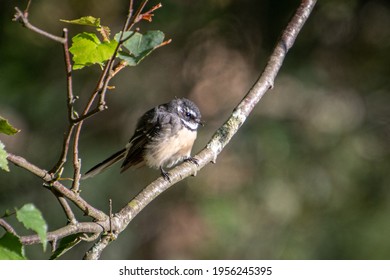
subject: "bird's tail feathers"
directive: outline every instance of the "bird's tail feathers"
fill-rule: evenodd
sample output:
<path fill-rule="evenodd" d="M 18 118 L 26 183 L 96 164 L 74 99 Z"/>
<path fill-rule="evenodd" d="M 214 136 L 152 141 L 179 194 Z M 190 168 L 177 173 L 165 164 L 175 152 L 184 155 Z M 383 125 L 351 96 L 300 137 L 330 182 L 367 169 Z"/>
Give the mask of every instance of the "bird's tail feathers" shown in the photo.
<path fill-rule="evenodd" d="M 125 157 L 127 148 L 125 148 L 115 153 L 105 160 L 93 167 L 84 174 L 81 179 L 86 179 L 94 176 L 102 172 L 112 165 L 114 164 Z"/>

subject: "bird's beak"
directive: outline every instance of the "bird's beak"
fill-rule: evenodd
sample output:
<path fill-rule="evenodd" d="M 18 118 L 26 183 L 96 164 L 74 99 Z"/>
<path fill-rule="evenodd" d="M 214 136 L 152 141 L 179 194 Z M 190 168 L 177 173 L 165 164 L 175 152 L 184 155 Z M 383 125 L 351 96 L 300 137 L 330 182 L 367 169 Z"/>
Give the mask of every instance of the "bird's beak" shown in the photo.
<path fill-rule="evenodd" d="M 197 119 L 196 118 L 196 122 L 202 126 L 205 126 L 205 122 L 201 121 L 203 120 Z"/>

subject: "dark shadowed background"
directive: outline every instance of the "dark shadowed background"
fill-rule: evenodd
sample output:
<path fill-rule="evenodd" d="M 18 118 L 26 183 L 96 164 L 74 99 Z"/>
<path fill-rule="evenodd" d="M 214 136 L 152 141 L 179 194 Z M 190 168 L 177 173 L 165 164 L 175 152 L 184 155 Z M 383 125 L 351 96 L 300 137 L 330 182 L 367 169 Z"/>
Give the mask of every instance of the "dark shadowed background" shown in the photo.
<path fill-rule="evenodd" d="M 209 165 L 198 173 L 171 188 L 150 204 L 102 255 L 102 259 L 390 259 L 390 1 L 328 0 L 319 2 L 289 54 L 276 80 L 274 89 L 265 96 L 236 136 L 221 154 L 214 165 Z M 203 148 L 214 132 L 226 119 L 260 74 L 277 39 L 300 1 L 244 0 L 164 0 L 152 23 L 142 23 L 141 31 L 160 29 L 173 40 L 171 44 L 156 51 L 138 66 L 124 70 L 111 83 L 116 88 L 108 93 L 108 110 L 85 122 L 80 142 L 83 172 L 126 144 L 132 134 L 137 118 L 147 109 L 178 96 L 188 97 L 198 104 L 207 124 L 200 132 L 193 152 Z M 8 151 L 24 157 L 41 168 L 50 169 L 58 159 L 67 122 L 65 71 L 62 46 L 23 28 L 12 20 L 15 5 L 25 8 L 25 1 L 2 1 L 0 11 L 0 114 L 22 131 L 14 136 L 0 136 Z M 61 35 L 63 27 L 69 27 L 71 35 L 91 29 L 67 25 L 58 19 L 72 19 L 87 15 L 98 17 L 116 33 L 120 30 L 126 15 L 128 1 L 41 0 L 32 2 L 29 16 L 32 23 L 54 34 Z M 32 201 L 42 212 L 51 230 L 64 226 L 66 218 L 53 195 L 41 186 L 41 181 L 24 170 L 11 165 L 11 173 L 0 171 L 0 213 Z M 158 176 L 160 172 L 145 168 L 120 174 L 118 166 L 82 183 L 82 196 L 94 206 L 108 212 L 108 200 L 112 197 L 114 210 L 118 210 L 145 186 Z M 100 69 L 95 66 L 74 72 L 75 94 L 81 97 L 75 106 L 80 109 L 95 86 Z M 80 259 L 91 244 L 82 244 L 62 257 L 65 259 Z M 48 258 L 50 252 L 42 253 L 40 245 L 26 248 L 28 258 Z M 72 166 L 67 163 L 63 176 L 71 176 Z M 11 217 L 9 221 L 23 234 L 15 219 Z M 149 1 L 151 7 L 159 2 Z"/>

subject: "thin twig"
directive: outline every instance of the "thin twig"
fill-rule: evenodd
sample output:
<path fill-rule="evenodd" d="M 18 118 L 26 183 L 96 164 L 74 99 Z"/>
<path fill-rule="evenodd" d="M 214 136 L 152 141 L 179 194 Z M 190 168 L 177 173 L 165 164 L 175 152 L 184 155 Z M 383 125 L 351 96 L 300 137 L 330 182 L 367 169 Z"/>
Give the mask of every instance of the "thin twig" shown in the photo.
<path fill-rule="evenodd" d="M 113 232 L 112 221 L 113 214 L 112 209 L 112 200 L 110 197 L 109 202 L 109 226 L 110 224 L 109 232 Z"/>
<path fill-rule="evenodd" d="M 74 170 L 74 174 L 72 186 L 72 191 L 77 192 L 79 192 L 79 188 L 81 176 L 81 158 L 78 157 L 78 140 L 79 140 L 78 138 L 76 143 L 76 140 L 74 146 L 77 145 L 77 146 L 74 150 L 73 162 Z"/>
<path fill-rule="evenodd" d="M 132 29 L 135 24 L 141 20 L 142 20 L 142 17 L 140 16 L 148 1 L 149 0 L 144 0 L 140 5 L 133 17 L 131 19 L 130 25 L 129 23 L 124 30 L 124 31 L 128 31 Z"/>
<path fill-rule="evenodd" d="M 83 235 L 85 236 L 81 236 L 80 239 L 87 242 L 91 242 L 94 241 L 100 236 L 101 232 L 97 232 L 95 233 L 94 233 L 89 236 L 86 234 Z"/>
<path fill-rule="evenodd" d="M 52 242 L 50 241 L 58 240 L 67 236 L 78 233 L 100 233 L 106 231 L 108 227 L 108 224 L 92 222 L 82 222 L 75 224 L 69 224 L 61 228 L 51 232 L 47 232 L 47 241 Z M 20 240 L 22 244 L 27 245 L 37 244 L 41 242 L 39 235 L 31 235 L 27 236 L 20 236 Z"/>
<path fill-rule="evenodd" d="M 42 179 L 45 183 L 48 188 L 54 188 L 54 190 L 60 193 L 65 197 L 74 203 L 84 214 L 93 218 L 99 221 L 108 220 L 107 215 L 103 212 L 93 207 L 82 198 L 76 193 L 70 190 L 60 183 L 53 175 L 29 162 L 25 159 L 19 156 L 8 153 L 7 156 L 7 160 L 20 167 L 28 171 Z"/>
<path fill-rule="evenodd" d="M 63 47 L 65 63 L 66 76 L 67 80 L 67 99 L 68 115 L 69 121 L 71 124 L 74 117 L 74 109 L 73 105 L 75 101 L 73 90 L 72 69 L 72 65 L 71 58 L 69 50 L 68 35 L 68 31 L 65 27 L 63 30 L 63 36 L 65 40 Z"/>
<path fill-rule="evenodd" d="M 66 133 L 65 131 L 64 138 L 64 139 L 62 147 L 62 151 L 59 159 L 57 163 L 50 169 L 49 173 L 52 174 L 57 174 L 60 169 L 62 168 L 66 161 L 70 143 L 72 135 L 72 133 L 74 129 L 74 125 L 72 123 L 71 126 L 70 124 Z"/>
<path fill-rule="evenodd" d="M 107 63 L 107 70 L 104 77 L 100 93 L 99 106 L 105 106 L 105 96 L 108 86 L 109 81 L 111 80 L 118 71 L 114 72 L 115 73 L 112 72 L 114 64 L 117 54 L 119 51 L 121 47 L 124 42 L 122 39 L 123 39 L 124 33 L 126 30 L 130 30 L 134 23 L 137 13 L 141 13 L 148 0 L 144 0 L 144 1 L 140 6 L 133 18 L 132 16 L 133 12 L 133 1 L 131 0 L 129 3 L 128 16 L 127 14 L 126 20 L 123 26 L 121 34 L 119 40 L 119 42 L 116 47 L 113 54 L 110 59 Z"/>
<path fill-rule="evenodd" d="M 60 194 L 52 189 L 53 192 L 57 198 L 59 202 L 67 217 L 68 222 L 72 224 L 76 224 L 77 222 L 77 220 L 67 200 Z"/>
<path fill-rule="evenodd" d="M 31 0 L 28 0 L 28 2 L 26 6 L 26 8 L 24 12 L 24 14 L 27 14 L 28 16 L 28 11 L 30 7 L 31 3 Z"/>
<path fill-rule="evenodd" d="M 18 21 L 22 23 L 24 27 L 50 39 L 54 41 L 56 41 L 62 44 L 66 43 L 65 42 L 65 39 L 62 37 L 57 36 L 47 32 L 31 24 L 28 19 L 28 13 L 24 13 L 17 7 L 15 7 L 16 12 L 13 19 L 14 21 Z"/>
<path fill-rule="evenodd" d="M 89 113 L 84 114 L 79 117 L 75 119 L 73 119 L 73 123 L 76 124 L 87 119 L 104 110 L 108 108 L 106 105 L 103 106 L 100 105 L 89 111 L 87 112 Z M 117 74 L 124 68 L 128 65 L 127 64 L 125 61 L 120 61 L 113 69 L 111 72 L 111 78 L 112 78 Z"/>
<path fill-rule="evenodd" d="M 23 13 L 18 7 L 15 7 L 16 13 L 13 20 L 15 21 L 19 21 L 27 28 L 50 39 L 60 43 L 63 45 L 64 51 L 66 69 L 68 101 L 68 118 L 71 120 L 73 117 L 73 103 L 74 101 L 72 85 L 72 69 L 68 43 L 68 33 L 67 29 L 63 29 L 63 37 L 56 36 L 36 27 L 29 22 L 28 17 L 28 10 L 32 1 L 30 0 L 27 5 L 27 7 Z M 50 173 L 56 174 L 62 167 L 66 161 L 70 141 L 74 126 L 72 122 L 70 122 L 70 125 L 65 135 L 64 140 L 62 152 L 58 161 L 53 167 L 50 171 Z"/>
<path fill-rule="evenodd" d="M 104 108 L 100 106 L 97 107 L 88 112 L 87 114 L 83 115 L 78 118 L 73 120 L 74 123 L 77 124 L 80 122 L 85 120 L 89 118 L 106 109 L 107 108 Z"/>
<path fill-rule="evenodd" d="M 5 219 L 0 218 L 0 226 L 4 228 L 7 232 L 11 233 L 16 236 L 18 236 L 16 232 L 13 227 L 4 220 Z"/>
<path fill-rule="evenodd" d="M 150 22 L 152 21 L 152 17 L 154 16 L 153 12 L 158 9 L 162 7 L 162 4 L 160 3 L 154 6 L 149 10 L 141 15 L 140 16 L 140 20 L 142 19 Z"/>
<path fill-rule="evenodd" d="M 60 157 L 57 163 L 53 167 L 49 172 L 55 174 L 62 168 L 66 161 L 70 142 L 74 128 L 73 117 L 74 119 L 74 108 L 73 106 L 75 99 L 73 92 L 72 67 L 71 59 L 69 51 L 68 34 L 68 30 L 64 27 L 63 32 L 64 39 L 63 46 L 64 55 L 67 86 L 67 102 L 68 114 L 69 126 L 67 132 L 65 133 L 64 140 Z"/>

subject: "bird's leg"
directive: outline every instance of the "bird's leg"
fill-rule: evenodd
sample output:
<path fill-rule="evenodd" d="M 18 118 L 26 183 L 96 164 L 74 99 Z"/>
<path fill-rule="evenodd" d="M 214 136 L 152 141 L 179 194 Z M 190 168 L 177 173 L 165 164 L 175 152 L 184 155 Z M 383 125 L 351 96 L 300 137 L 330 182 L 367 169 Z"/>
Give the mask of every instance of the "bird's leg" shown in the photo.
<path fill-rule="evenodd" d="M 166 180 L 170 182 L 171 182 L 171 180 L 169 176 L 169 173 L 164 170 L 162 166 L 160 166 L 160 169 L 162 177 Z"/>
<path fill-rule="evenodd" d="M 190 156 L 186 158 L 185 157 L 184 161 L 190 162 L 198 166 L 199 166 L 199 162 L 198 159 L 197 159 L 193 157 Z"/>
<path fill-rule="evenodd" d="M 193 157 L 190 156 L 185 159 L 184 160 L 184 161 L 189 162 L 190 162 L 196 165 L 196 167 L 199 167 L 199 163 L 198 159 L 197 159 Z M 193 174 L 191 175 L 195 177 L 197 174 L 197 168 L 195 168 L 195 170 Z"/>

